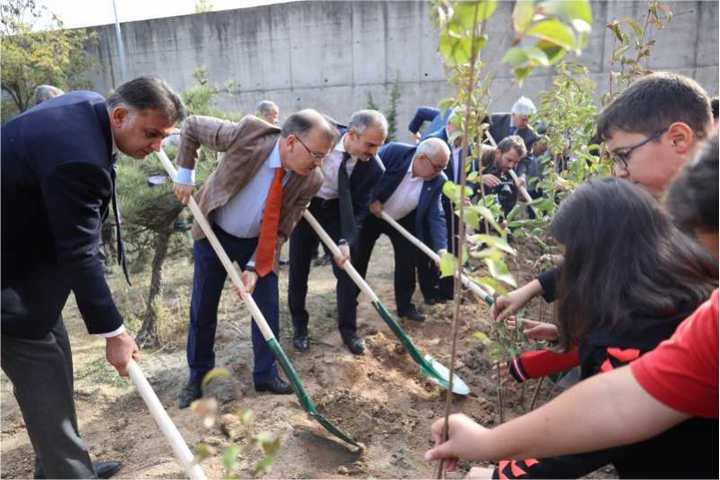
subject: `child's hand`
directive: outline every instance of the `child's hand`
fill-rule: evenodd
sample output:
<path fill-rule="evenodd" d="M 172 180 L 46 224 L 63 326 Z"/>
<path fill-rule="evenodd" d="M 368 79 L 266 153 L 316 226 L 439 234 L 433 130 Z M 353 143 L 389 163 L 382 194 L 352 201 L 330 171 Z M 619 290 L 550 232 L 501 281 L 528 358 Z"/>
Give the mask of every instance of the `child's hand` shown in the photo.
<path fill-rule="evenodd" d="M 483 446 L 489 446 L 489 442 L 482 442 L 490 431 L 463 414 L 454 414 L 449 417 L 448 426 L 448 441 L 444 441 L 444 432 L 445 422 L 443 418 L 436 420 L 431 427 L 431 434 L 436 446 L 425 453 L 424 458 L 428 461 L 445 459 L 447 471 L 455 471 L 458 459 L 477 460 L 484 460 Z"/>
<path fill-rule="evenodd" d="M 553 324 L 526 319 L 521 319 L 520 322 L 523 329 L 522 331 L 524 335 L 530 339 L 539 341 L 542 340 L 553 341 L 557 340 L 559 336 L 557 326 Z M 511 330 L 517 328 L 517 321 L 515 317 L 511 316 L 506 321 L 507 328 Z"/>

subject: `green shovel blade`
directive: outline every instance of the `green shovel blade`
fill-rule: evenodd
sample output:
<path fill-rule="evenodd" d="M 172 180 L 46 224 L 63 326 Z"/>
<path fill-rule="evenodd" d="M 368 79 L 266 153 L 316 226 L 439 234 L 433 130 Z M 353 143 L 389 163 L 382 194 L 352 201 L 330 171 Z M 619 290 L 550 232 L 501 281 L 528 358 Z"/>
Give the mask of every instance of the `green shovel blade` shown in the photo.
<path fill-rule="evenodd" d="M 337 427 L 333 423 L 318 412 L 316 407 L 309 395 L 305 389 L 300 378 L 286 354 L 274 337 L 265 341 L 286 374 L 302 406 L 309 414 L 314 419 L 319 423 L 330 433 L 344 441 L 356 447 L 361 447 L 352 437 Z"/>
<path fill-rule="evenodd" d="M 406 333 L 381 302 L 379 300 L 372 303 L 376 310 L 400 341 L 405 349 L 419 366 L 423 375 L 437 384 L 445 390 L 449 390 L 450 371 L 446 367 L 429 355 L 423 356 Z M 452 392 L 461 395 L 468 395 L 470 392 L 468 385 L 459 377 L 453 374 L 453 385 Z"/>

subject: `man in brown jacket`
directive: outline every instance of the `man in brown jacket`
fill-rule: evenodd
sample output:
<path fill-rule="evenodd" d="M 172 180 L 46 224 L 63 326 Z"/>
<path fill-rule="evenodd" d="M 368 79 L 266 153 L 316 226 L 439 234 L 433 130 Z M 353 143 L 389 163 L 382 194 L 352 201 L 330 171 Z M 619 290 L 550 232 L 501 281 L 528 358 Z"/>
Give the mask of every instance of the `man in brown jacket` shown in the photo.
<path fill-rule="evenodd" d="M 254 257 L 257 277 L 245 271 L 244 282 L 254 290 L 253 297 L 277 337 L 279 314 L 277 258 L 282 244 L 288 237 L 310 200 L 318 191 L 322 183 L 321 163 L 337 141 L 337 130 L 318 112 L 308 109 L 292 114 L 280 129 L 252 116 L 246 116 L 238 124 L 209 117 L 190 116 L 184 123 L 177 161 L 179 167 L 175 183 L 175 194 L 185 204 L 193 191 L 193 174 L 200 145 L 225 154 L 223 160 L 206 181 L 196 197 L 199 207 L 211 223 L 216 234 L 231 260 L 237 261 L 243 270 Z M 194 400 L 202 396 L 201 382 L 205 374 L 214 367 L 214 340 L 217 321 L 217 309 L 226 275 L 224 268 L 196 222 L 193 226 L 194 275 L 187 349 L 187 356 L 190 372 L 189 381 L 179 394 L 179 408 L 186 408 Z M 253 377 L 255 390 L 283 394 L 292 393 L 290 385 L 278 376 L 272 352 L 266 344 L 259 329 L 252 323 L 252 336 L 254 355 Z"/>

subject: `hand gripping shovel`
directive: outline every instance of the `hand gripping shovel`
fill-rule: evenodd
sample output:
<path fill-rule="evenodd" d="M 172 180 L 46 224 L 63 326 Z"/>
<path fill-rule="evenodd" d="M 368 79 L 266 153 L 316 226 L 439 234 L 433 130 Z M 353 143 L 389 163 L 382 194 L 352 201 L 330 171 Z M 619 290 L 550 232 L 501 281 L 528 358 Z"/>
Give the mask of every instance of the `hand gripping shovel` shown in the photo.
<path fill-rule="evenodd" d="M 420 366 L 422 374 L 446 390 L 449 389 L 450 371 L 439 362 L 428 355 L 423 356 L 407 334 L 393 317 L 367 283 L 352 265 L 350 261 L 346 261 L 342 267 L 362 292 L 371 299 L 372 304 L 380 316 L 390 328 L 416 363 Z M 322 241 L 335 256 L 341 255 L 339 248 L 328 235 L 309 211 L 305 209 L 303 216 L 316 232 Z M 452 392 L 461 395 L 467 395 L 471 392 L 465 382 L 454 374 Z"/>
<path fill-rule="evenodd" d="M 525 187 L 521 185 L 518 177 L 514 169 L 510 169 L 509 173 L 521 194 L 526 203 L 534 202 L 532 198 Z M 493 137 L 487 129 L 485 133 L 487 139 L 493 147 L 497 147 L 497 143 L 495 141 Z"/>
<path fill-rule="evenodd" d="M 276 339 L 266 320 L 251 295 L 245 288 L 242 282 L 237 268 L 233 265 L 193 197 L 190 197 L 188 205 L 196 221 L 197 221 L 227 272 L 234 286 L 241 292 L 241 296 L 253 319 L 260 330 L 268 346 L 271 350 L 289 379 L 298 398 L 303 408 L 331 434 L 356 447 L 361 447 L 358 443 L 319 413 L 315 405 L 306 391 L 294 367 Z M 158 155 L 165 169 L 171 178 L 175 178 L 175 168 L 161 147 Z"/>
<path fill-rule="evenodd" d="M 139 393 L 146 404 L 150 413 L 169 444 L 178 462 L 183 468 L 188 476 L 192 480 L 205 480 L 206 476 L 200 466 L 194 462 L 194 457 L 178 430 L 166 412 L 152 388 L 137 363 L 132 359 L 128 365 L 129 374 Z"/>
<path fill-rule="evenodd" d="M 413 244 L 431 258 L 434 262 L 439 263 L 440 257 L 431 249 L 408 231 L 401 225 L 386 213 L 385 211 L 381 212 L 382 219 L 389 223 L 394 228 Z M 494 298 L 479 285 L 462 272 L 461 274 L 461 282 L 479 298 L 487 304 L 487 305 L 492 306 L 494 302 Z"/>

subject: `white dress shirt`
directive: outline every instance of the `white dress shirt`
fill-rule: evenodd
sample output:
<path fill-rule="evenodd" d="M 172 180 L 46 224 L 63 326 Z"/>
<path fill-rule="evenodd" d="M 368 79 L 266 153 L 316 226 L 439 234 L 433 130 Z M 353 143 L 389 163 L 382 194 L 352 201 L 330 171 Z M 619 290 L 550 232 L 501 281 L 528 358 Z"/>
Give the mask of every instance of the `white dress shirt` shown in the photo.
<path fill-rule="evenodd" d="M 338 172 L 345 152 L 344 143 L 347 133 L 341 139 L 327 158 L 323 161 L 322 170 L 324 179 L 321 187 L 316 196 L 326 200 L 338 199 Z M 352 157 L 346 162 L 346 169 L 349 179 L 358 160 Z"/>
<path fill-rule="evenodd" d="M 423 177 L 417 177 L 412 174 L 412 168 L 415 160 L 413 159 L 405 175 L 399 185 L 387 200 L 383 206 L 383 210 L 391 217 L 395 220 L 399 220 L 406 216 L 415 209 L 417 208 L 424 181 Z"/>

